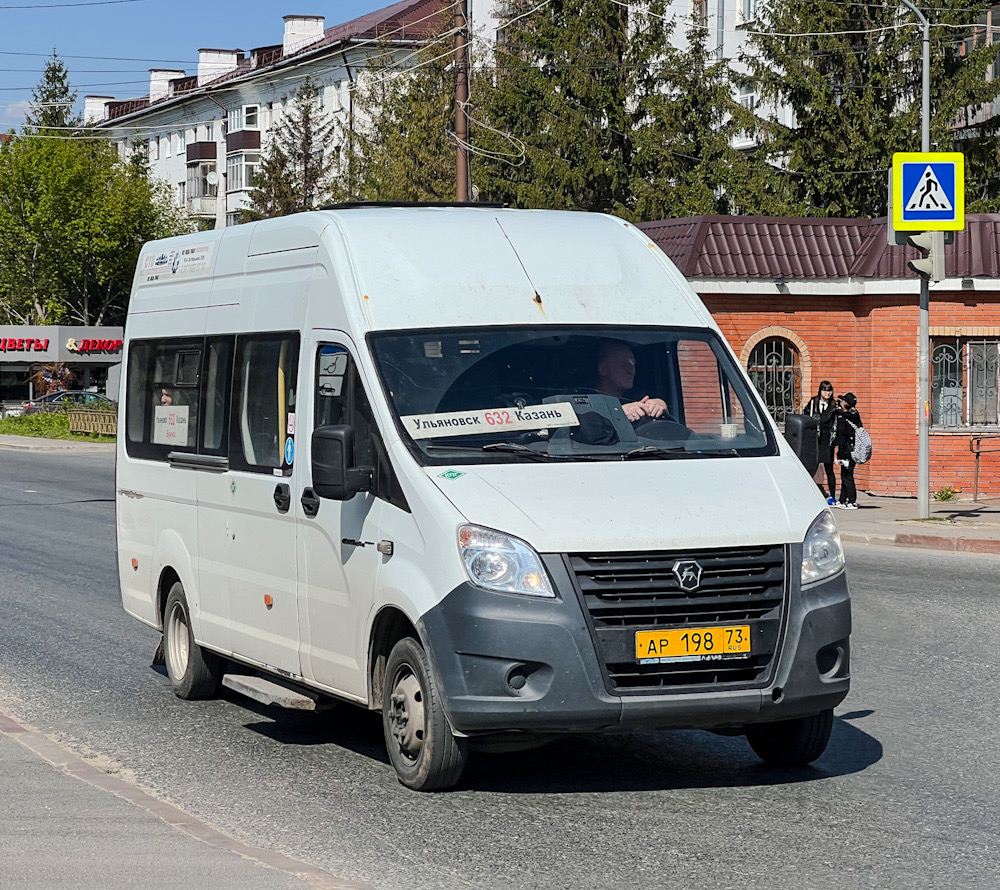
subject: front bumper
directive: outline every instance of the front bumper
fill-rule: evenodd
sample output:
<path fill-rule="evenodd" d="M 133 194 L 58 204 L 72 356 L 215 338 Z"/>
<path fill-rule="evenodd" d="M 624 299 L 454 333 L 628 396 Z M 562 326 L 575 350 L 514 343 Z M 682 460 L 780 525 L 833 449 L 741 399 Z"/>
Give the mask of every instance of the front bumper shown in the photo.
<path fill-rule="evenodd" d="M 540 733 L 653 730 L 664 728 L 725 728 L 811 715 L 841 703 L 849 689 L 851 613 L 846 572 L 802 592 L 797 581 L 802 548 L 793 545 L 788 552 L 789 578 L 780 643 L 765 684 L 752 688 L 723 684 L 708 688 L 673 688 L 651 694 L 619 694 L 612 691 L 599 655 L 592 626 L 561 557 L 546 557 L 546 564 L 558 595 L 553 599 L 494 593 L 466 584 L 460 585 L 422 617 L 419 629 L 431 658 L 452 728 L 468 735 L 509 731 Z"/>

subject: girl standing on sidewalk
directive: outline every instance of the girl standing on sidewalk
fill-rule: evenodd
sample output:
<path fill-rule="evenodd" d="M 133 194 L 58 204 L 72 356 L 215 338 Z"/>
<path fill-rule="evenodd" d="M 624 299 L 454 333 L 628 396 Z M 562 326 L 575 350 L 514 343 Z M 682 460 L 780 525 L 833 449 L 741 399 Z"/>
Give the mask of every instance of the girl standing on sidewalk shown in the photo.
<path fill-rule="evenodd" d="M 818 457 L 826 475 L 828 492 L 821 483 L 817 483 L 825 498 L 836 499 L 836 476 L 834 468 L 834 443 L 836 412 L 836 404 L 834 400 L 834 388 L 830 381 L 824 380 L 820 382 L 817 394 L 808 400 L 801 413 L 817 417 L 819 421 Z"/>
<path fill-rule="evenodd" d="M 843 509 L 857 509 L 857 493 L 854 477 L 855 462 L 851 456 L 855 443 L 855 433 L 857 428 L 864 425 L 857 409 L 857 399 L 855 394 L 849 392 L 838 397 L 834 445 L 838 462 L 841 467 L 841 495 L 837 506 Z"/>

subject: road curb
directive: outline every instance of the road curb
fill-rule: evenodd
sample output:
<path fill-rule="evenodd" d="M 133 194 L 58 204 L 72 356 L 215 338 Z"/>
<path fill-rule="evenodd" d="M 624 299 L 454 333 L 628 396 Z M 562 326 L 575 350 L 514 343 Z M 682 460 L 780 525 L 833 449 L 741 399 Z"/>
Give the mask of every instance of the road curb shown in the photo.
<path fill-rule="evenodd" d="M 905 533 L 889 536 L 875 534 L 847 533 L 842 532 L 840 536 L 843 541 L 886 546 L 897 546 L 955 552 L 995 555 L 1000 555 L 1000 540 L 959 537 L 952 538 L 939 536 Z"/>

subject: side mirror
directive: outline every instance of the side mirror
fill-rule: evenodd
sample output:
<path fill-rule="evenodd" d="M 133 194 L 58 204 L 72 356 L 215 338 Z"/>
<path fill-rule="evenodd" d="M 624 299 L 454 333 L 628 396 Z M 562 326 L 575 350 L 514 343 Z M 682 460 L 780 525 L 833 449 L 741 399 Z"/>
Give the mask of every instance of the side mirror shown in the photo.
<path fill-rule="evenodd" d="M 354 467 L 354 429 L 349 425 L 333 425 L 317 428 L 312 435 L 312 488 L 319 497 L 343 501 L 351 499 L 357 492 L 370 490 L 372 482 L 372 469 L 368 467 Z"/>
<path fill-rule="evenodd" d="M 785 420 L 785 429 L 784 434 L 787 442 L 811 475 L 815 473 L 819 463 L 819 421 L 817 417 L 803 414 L 787 414 Z"/>

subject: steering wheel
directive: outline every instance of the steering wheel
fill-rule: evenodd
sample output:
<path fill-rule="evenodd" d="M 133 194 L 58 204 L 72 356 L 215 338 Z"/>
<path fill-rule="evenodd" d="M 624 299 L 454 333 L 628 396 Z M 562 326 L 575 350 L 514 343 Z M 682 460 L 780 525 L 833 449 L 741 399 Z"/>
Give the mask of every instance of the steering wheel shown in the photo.
<path fill-rule="evenodd" d="M 668 416 L 660 417 L 641 420 L 634 425 L 635 432 L 642 437 L 662 440 L 687 440 L 692 434 L 690 429 Z"/>

